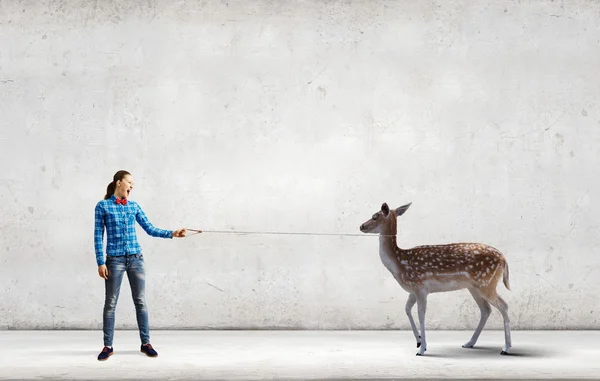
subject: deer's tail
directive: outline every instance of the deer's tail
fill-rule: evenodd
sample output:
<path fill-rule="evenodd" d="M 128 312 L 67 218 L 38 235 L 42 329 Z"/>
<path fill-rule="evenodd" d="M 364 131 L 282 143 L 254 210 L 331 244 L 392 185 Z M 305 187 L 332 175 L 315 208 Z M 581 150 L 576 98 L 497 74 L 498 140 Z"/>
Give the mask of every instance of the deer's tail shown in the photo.
<path fill-rule="evenodd" d="M 504 264 L 503 278 L 503 282 L 505 286 L 508 290 L 510 290 L 509 277 L 509 268 L 508 263 L 506 260 Z"/>

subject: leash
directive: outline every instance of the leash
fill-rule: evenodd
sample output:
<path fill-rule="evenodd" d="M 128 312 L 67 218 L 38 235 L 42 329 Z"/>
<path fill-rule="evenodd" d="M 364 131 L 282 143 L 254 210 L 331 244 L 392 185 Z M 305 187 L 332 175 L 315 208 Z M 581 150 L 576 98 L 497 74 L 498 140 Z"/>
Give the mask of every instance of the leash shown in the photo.
<path fill-rule="evenodd" d="M 286 232 L 264 231 L 241 231 L 219 230 L 201 230 L 185 228 L 188 231 L 194 232 L 190 236 L 202 233 L 230 234 L 251 235 L 293 235 L 316 236 L 360 236 L 364 237 L 373 236 L 372 234 L 360 233 L 326 233 L 304 232 Z M 391 237 L 396 235 L 380 235 L 383 236 L 387 236 Z"/>

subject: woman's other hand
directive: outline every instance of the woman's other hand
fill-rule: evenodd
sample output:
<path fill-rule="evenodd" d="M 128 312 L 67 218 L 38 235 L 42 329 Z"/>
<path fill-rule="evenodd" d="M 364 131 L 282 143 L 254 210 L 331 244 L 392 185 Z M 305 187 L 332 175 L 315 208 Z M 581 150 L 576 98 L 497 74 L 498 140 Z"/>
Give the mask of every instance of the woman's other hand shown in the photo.
<path fill-rule="evenodd" d="M 107 280 L 108 278 L 108 270 L 105 264 L 98 266 L 98 272 L 99 276 Z"/>

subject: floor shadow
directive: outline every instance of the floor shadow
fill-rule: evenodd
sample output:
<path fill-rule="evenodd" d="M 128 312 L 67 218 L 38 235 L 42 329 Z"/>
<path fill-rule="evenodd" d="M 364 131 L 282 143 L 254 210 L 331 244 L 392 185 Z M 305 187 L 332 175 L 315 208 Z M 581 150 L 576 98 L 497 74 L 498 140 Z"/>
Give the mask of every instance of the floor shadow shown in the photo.
<path fill-rule="evenodd" d="M 551 357 L 555 354 L 550 351 L 546 349 L 536 348 L 518 347 L 516 348 L 511 348 L 508 354 L 502 355 L 508 357 L 518 357 L 541 358 L 546 358 Z M 460 348 L 466 351 L 479 351 L 481 352 L 500 355 L 501 349 L 503 348 L 497 347 L 482 346 L 480 347 L 477 346 L 469 349 L 464 348 Z"/>
<path fill-rule="evenodd" d="M 502 359 L 513 357 L 532 358 L 538 358 L 538 359 L 554 357 L 556 354 L 546 349 L 525 347 L 511 348 L 509 354 L 501 355 L 502 347 L 480 346 L 476 346 L 472 348 L 453 347 L 437 348 L 434 352 L 427 351 L 424 357 L 455 359 L 465 359 L 482 358 L 491 359 L 495 358 Z"/>
<path fill-rule="evenodd" d="M 60 353 L 64 355 L 75 356 L 93 356 L 97 357 L 100 353 L 101 350 L 93 351 L 95 350 L 84 350 L 82 351 L 61 351 Z M 113 354 L 114 355 L 118 354 L 121 355 L 144 355 L 143 353 L 138 350 L 118 350 L 120 351 L 115 350 Z"/>

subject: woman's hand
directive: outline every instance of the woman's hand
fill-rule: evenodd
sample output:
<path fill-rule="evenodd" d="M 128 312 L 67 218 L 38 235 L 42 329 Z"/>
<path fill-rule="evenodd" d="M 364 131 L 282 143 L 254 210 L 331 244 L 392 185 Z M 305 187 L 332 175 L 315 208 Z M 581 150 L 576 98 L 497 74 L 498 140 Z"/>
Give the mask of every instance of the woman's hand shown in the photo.
<path fill-rule="evenodd" d="M 98 272 L 99 276 L 107 280 L 108 280 L 108 270 L 105 264 L 98 266 Z"/>
<path fill-rule="evenodd" d="M 179 237 L 177 238 L 185 237 L 186 235 L 186 230 L 185 228 L 181 228 L 183 229 L 179 229 L 174 231 L 173 230 L 172 237 Z"/>

